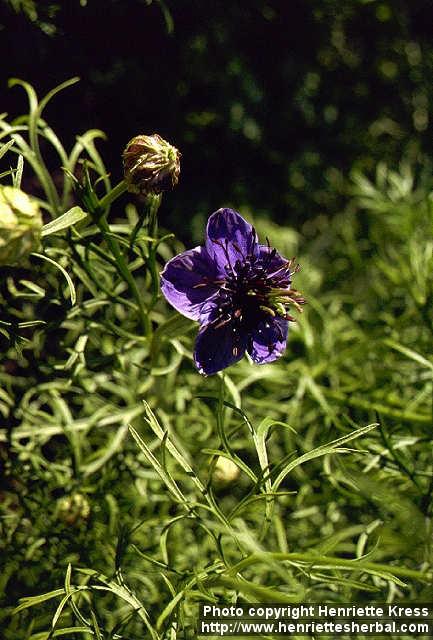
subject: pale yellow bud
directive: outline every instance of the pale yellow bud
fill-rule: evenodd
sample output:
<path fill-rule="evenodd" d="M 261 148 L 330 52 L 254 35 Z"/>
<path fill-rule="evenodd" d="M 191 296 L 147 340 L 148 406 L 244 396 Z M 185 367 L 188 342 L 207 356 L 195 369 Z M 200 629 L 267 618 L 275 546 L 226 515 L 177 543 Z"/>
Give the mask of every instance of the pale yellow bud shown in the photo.
<path fill-rule="evenodd" d="M 32 252 L 39 248 L 43 222 L 37 202 L 19 189 L 11 186 L 0 186 L 0 265 L 15 265 L 20 263 Z"/>
<path fill-rule="evenodd" d="M 237 480 L 240 474 L 240 471 L 238 467 L 233 461 L 221 456 L 219 456 L 215 466 L 214 473 L 214 478 L 217 483 L 225 485 L 232 483 Z"/>

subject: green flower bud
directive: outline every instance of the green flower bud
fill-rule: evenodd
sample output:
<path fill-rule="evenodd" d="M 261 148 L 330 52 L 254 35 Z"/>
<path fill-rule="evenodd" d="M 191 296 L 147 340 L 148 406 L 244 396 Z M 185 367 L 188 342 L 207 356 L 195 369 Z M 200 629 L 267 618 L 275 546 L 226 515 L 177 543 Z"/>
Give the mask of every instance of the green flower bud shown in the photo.
<path fill-rule="evenodd" d="M 32 252 L 39 248 L 43 222 L 37 202 L 18 188 L 0 185 L 0 265 L 14 265 L 20 263 Z"/>
<path fill-rule="evenodd" d="M 64 523 L 71 526 L 83 524 L 90 517 L 90 506 L 86 497 L 79 493 L 75 493 L 69 496 L 66 496 L 60 499 L 57 504 L 57 514 L 59 519 Z"/>
<path fill-rule="evenodd" d="M 174 188 L 178 181 L 180 170 L 180 152 L 157 134 L 149 135 L 143 135 L 136 136 L 129 142 L 123 153 L 124 175 L 129 191 L 133 193 L 150 194 L 158 194 L 163 191 Z"/>
<path fill-rule="evenodd" d="M 214 473 L 214 479 L 218 485 L 222 486 L 230 484 L 236 481 L 240 475 L 240 471 L 237 465 L 231 460 L 221 456 L 219 456 L 215 466 Z"/>

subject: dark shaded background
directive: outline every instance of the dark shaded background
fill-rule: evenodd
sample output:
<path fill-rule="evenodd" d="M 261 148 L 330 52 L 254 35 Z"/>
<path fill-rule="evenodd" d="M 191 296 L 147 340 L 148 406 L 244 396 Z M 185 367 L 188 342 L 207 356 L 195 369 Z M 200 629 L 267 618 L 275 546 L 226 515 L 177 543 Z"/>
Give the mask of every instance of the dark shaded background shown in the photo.
<path fill-rule="evenodd" d="M 15 117 L 25 111 L 25 94 L 18 88 L 7 90 L 7 78 L 15 76 L 33 83 L 40 95 L 66 79 L 78 74 L 82 83 L 63 92 L 47 110 L 46 118 L 69 146 L 77 133 L 93 127 L 105 130 L 109 140 L 99 146 L 115 179 L 121 176 L 120 154 L 129 138 L 136 134 L 158 132 L 176 145 L 183 153 L 181 181 L 176 193 L 165 202 L 167 223 L 182 235 L 185 220 L 199 213 L 204 216 L 224 204 L 245 205 L 255 212 L 265 212 L 275 220 L 297 224 L 320 213 L 333 213 L 343 206 L 347 197 L 349 172 L 354 167 L 370 171 L 380 159 L 394 166 L 403 158 L 420 163 L 433 149 L 428 127 L 433 75 L 433 2 L 425 0 L 408 2 L 359 0 L 247 0 L 236 2 L 185 0 L 148 1 L 90 0 L 86 3 L 75 0 L 60 3 L 4 0 L 0 1 L 1 110 Z"/>

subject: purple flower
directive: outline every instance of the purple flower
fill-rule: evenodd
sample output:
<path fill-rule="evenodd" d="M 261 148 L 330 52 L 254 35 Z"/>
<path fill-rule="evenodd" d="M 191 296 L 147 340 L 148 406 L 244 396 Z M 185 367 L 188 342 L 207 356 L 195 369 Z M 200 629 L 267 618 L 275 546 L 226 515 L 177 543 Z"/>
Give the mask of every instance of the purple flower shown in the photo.
<path fill-rule="evenodd" d="M 194 359 L 199 372 L 208 375 L 215 373 L 240 360 L 247 351 L 255 363 L 264 364 L 279 358 L 285 350 L 289 321 L 295 320 L 288 312 L 289 304 L 301 311 L 300 305 L 305 302 L 298 292 L 291 288 L 291 277 L 299 268 L 293 261 L 283 258 L 275 249 L 258 243 L 255 229 L 234 210 L 222 208 L 211 215 L 208 221 L 204 245 L 184 252 L 168 261 L 161 275 L 161 288 L 166 299 L 184 316 L 199 321 L 200 327 L 195 346 Z"/>

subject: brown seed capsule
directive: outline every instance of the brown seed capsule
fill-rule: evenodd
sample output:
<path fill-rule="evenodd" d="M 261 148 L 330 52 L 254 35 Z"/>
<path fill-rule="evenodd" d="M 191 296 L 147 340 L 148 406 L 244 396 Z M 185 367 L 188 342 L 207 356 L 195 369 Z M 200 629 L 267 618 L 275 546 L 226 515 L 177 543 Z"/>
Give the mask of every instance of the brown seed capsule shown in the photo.
<path fill-rule="evenodd" d="M 130 192 L 144 194 L 158 194 L 166 190 L 174 188 L 178 181 L 180 170 L 180 152 L 157 134 L 149 135 L 143 135 L 136 136 L 129 142 L 123 153 L 124 176 Z"/>

